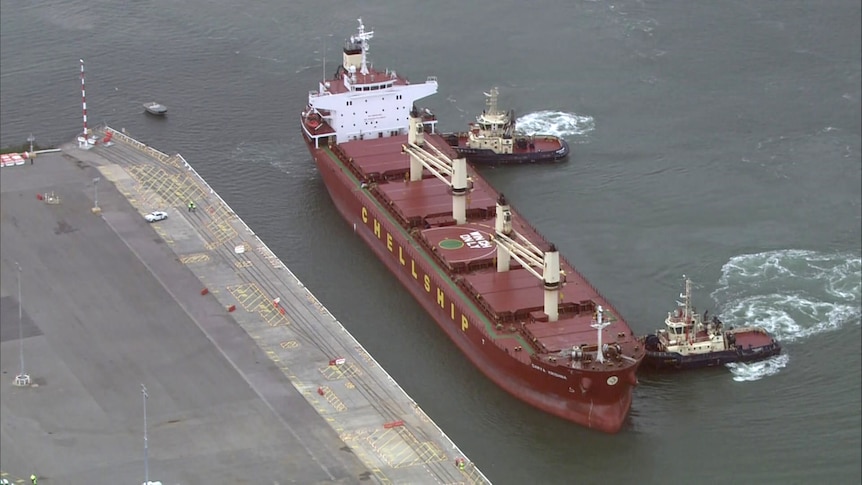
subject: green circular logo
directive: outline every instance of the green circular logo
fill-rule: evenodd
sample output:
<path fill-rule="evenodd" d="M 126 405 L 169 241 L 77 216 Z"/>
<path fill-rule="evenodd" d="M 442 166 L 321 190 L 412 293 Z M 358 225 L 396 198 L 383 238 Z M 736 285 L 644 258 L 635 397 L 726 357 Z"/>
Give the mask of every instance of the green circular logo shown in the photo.
<path fill-rule="evenodd" d="M 441 248 L 449 250 L 454 250 L 462 248 L 464 245 L 463 241 L 454 239 L 444 239 L 438 244 Z"/>

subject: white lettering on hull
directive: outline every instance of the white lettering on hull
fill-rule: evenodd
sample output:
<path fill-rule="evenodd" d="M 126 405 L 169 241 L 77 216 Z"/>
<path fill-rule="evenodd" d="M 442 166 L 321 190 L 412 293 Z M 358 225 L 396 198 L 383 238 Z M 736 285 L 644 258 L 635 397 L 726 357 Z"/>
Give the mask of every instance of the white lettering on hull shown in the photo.
<path fill-rule="evenodd" d="M 555 377 L 565 380 L 567 380 L 567 377 L 563 375 L 553 371 L 548 370 L 536 364 L 532 363 L 531 362 L 531 367 L 537 370 Z"/>

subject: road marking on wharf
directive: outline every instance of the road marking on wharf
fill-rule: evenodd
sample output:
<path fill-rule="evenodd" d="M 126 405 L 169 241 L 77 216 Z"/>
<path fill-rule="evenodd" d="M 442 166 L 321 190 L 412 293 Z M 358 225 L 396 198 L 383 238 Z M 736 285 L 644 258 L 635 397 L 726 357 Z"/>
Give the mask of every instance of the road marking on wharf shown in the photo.
<path fill-rule="evenodd" d="M 84 151 L 73 147 L 63 150 L 96 167 L 142 215 L 158 209 L 168 211 L 169 218 L 151 225 L 156 233 L 175 253 L 178 261 L 195 274 L 201 283 L 201 298 L 214 298 L 281 371 L 380 483 L 491 483 L 473 464 L 461 469 L 455 465 L 456 459 L 466 459 L 462 452 L 235 213 L 180 155 L 169 156 L 107 126 L 98 137 L 111 133 L 111 142 Z M 334 455 L 344 450 L 331 450 Z"/>

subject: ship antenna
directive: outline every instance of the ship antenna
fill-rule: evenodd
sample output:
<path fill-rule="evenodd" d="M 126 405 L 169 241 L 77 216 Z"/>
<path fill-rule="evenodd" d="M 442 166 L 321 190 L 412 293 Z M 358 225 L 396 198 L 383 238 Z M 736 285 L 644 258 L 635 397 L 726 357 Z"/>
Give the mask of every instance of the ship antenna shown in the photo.
<path fill-rule="evenodd" d="M 369 73 L 367 65 L 367 54 L 369 50 L 368 40 L 373 38 L 374 31 L 366 32 L 361 18 L 358 19 L 359 24 L 358 33 L 355 39 L 360 41 L 362 50 L 361 67 L 360 72 L 365 75 Z"/>
<path fill-rule="evenodd" d="M 326 44 L 324 41 L 323 52 L 323 73 L 322 82 L 325 83 L 326 81 Z"/>
<path fill-rule="evenodd" d="M 597 355 L 597 361 L 604 364 L 604 356 L 602 340 L 602 330 L 610 324 L 610 322 L 603 322 L 603 309 L 601 305 L 598 305 L 596 313 L 596 322 L 590 326 L 597 329 L 597 344 L 598 348 Z"/>
<path fill-rule="evenodd" d="M 684 300 L 684 321 L 686 325 L 689 341 L 693 340 L 694 334 L 696 331 L 692 318 L 691 299 L 691 280 L 685 275 L 683 275 L 685 283 L 685 293 L 680 295 Z"/>
<path fill-rule="evenodd" d="M 492 116 L 497 115 L 497 103 L 498 91 L 497 87 L 493 87 L 488 95 L 488 114 Z"/>

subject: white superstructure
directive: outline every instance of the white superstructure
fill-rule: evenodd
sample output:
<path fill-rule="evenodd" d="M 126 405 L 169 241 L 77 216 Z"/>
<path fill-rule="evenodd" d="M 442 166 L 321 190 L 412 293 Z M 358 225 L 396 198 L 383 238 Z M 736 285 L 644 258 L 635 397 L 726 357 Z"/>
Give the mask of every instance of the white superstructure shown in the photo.
<path fill-rule="evenodd" d="M 336 143 L 358 140 L 403 135 L 408 134 L 410 113 L 416 101 L 437 92 L 437 77 L 429 76 L 424 83 L 413 84 L 393 71 L 376 71 L 368 61 L 369 41 L 373 36 L 373 31 L 366 31 L 360 18 L 358 33 L 350 38 L 344 46 L 342 65 L 337 69 L 334 78 L 322 81 L 317 91 L 310 91 L 308 98 L 308 105 L 303 113 L 303 128 L 307 136 L 319 143 L 321 139 L 334 137 Z M 432 130 L 437 120 L 425 122 Z"/>

